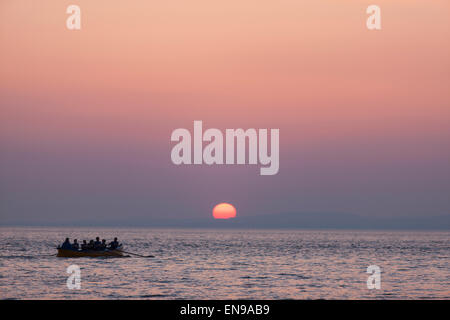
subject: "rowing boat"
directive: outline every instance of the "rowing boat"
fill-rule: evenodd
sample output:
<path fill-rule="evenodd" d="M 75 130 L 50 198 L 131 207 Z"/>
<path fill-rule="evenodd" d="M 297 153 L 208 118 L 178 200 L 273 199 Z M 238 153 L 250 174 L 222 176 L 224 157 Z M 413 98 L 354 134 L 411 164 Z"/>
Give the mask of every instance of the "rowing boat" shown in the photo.
<path fill-rule="evenodd" d="M 111 249 L 99 250 L 73 250 L 57 248 L 58 252 L 56 257 L 66 257 L 70 258 L 83 257 L 122 257 L 124 256 L 124 252 L 122 250 L 122 246 L 121 244 L 118 248 L 110 250 Z"/>

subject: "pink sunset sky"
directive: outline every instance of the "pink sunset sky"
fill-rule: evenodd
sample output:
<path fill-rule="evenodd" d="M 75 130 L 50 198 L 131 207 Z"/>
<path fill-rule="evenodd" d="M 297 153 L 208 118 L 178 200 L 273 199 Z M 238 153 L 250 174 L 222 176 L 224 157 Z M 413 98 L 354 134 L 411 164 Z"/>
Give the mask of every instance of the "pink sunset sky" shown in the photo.
<path fill-rule="evenodd" d="M 141 220 L 147 217 L 210 217 L 212 208 L 219 202 L 234 204 L 240 216 L 288 212 L 347 212 L 365 215 L 394 216 L 420 216 L 449 214 L 450 210 L 450 6 L 449 0 L 423 1 L 333 1 L 256 0 L 128 1 L 43 0 L 39 1 L 2 0 L 0 8 L 0 222 L 65 221 L 74 217 L 97 220 L 125 216 Z M 192 130 L 193 120 L 202 120 L 205 128 L 280 128 L 280 172 L 274 176 L 259 176 L 259 166 L 174 166 L 170 160 L 171 132 L 178 127 Z M 372 32 L 366 28 L 366 7 L 372 4 L 381 6 L 382 30 Z M 71 3 L 81 7 L 81 30 L 68 30 L 66 9 Z"/>

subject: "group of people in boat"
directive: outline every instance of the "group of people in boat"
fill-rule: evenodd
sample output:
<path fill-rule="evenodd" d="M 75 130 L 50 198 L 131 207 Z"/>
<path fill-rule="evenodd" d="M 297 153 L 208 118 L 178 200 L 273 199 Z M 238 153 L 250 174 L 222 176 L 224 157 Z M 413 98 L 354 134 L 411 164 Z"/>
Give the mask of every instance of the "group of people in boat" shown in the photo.
<path fill-rule="evenodd" d="M 74 239 L 72 244 L 69 239 L 70 238 L 66 238 L 62 245 L 59 248 L 67 250 L 84 251 L 100 251 L 108 249 L 113 250 L 119 247 L 119 242 L 116 236 L 113 241 L 107 244 L 104 238 L 101 242 L 99 237 L 96 237 L 96 240 L 91 240 L 88 242 L 84 239 L 80 247 L 77 239 Z"/>

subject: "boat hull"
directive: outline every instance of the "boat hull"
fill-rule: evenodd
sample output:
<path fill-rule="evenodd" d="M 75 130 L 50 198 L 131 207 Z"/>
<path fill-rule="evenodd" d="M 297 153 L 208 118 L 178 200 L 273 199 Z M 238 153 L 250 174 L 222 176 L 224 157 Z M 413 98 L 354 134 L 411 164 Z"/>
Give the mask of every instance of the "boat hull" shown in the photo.
<path fill-rule="evenodd" d="M 57 257 L 75 258 L 80 257 L 123 257 L 124 253 L 121 251 L 121 247 L 118 248 L 113 250 L 109 250 L 93 251 L 94 250 L 80 251 L 70 250 L 58 248 L 57 251 L 58 249 Z"/>

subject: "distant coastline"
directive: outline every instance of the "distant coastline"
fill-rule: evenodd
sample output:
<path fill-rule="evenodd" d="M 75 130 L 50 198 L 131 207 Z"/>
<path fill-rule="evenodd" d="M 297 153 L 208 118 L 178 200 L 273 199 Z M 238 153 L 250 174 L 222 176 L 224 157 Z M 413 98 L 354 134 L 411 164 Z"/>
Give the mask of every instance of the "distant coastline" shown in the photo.
<path fill-rule="evenodd" d="M 450 230 L 450 215 L 446 215 L 426 217 L 403 217 L 399 218 L 379 217 L 366 217 L 353 214 L 341 213 L 285 213 L 283 214 L 270 214 L 254 216 L 242 217 L 226 220 L 215 220 L 212 218 L 171 219 L 141 218 L 132 218 L 124 220 L 112 219 L 104 221 L 94 219 L 82 221 L 76 220 L 42 221 L 4 221 L 0 218 L 0 226 L 8 227 L 21 226 L 40 227 L 38 226 L 61 227 L 121 227 L 186 228 L 213 228 L 220 229 L 224 228 L 239 229 L 318 229 L 363 230 Z"/>

